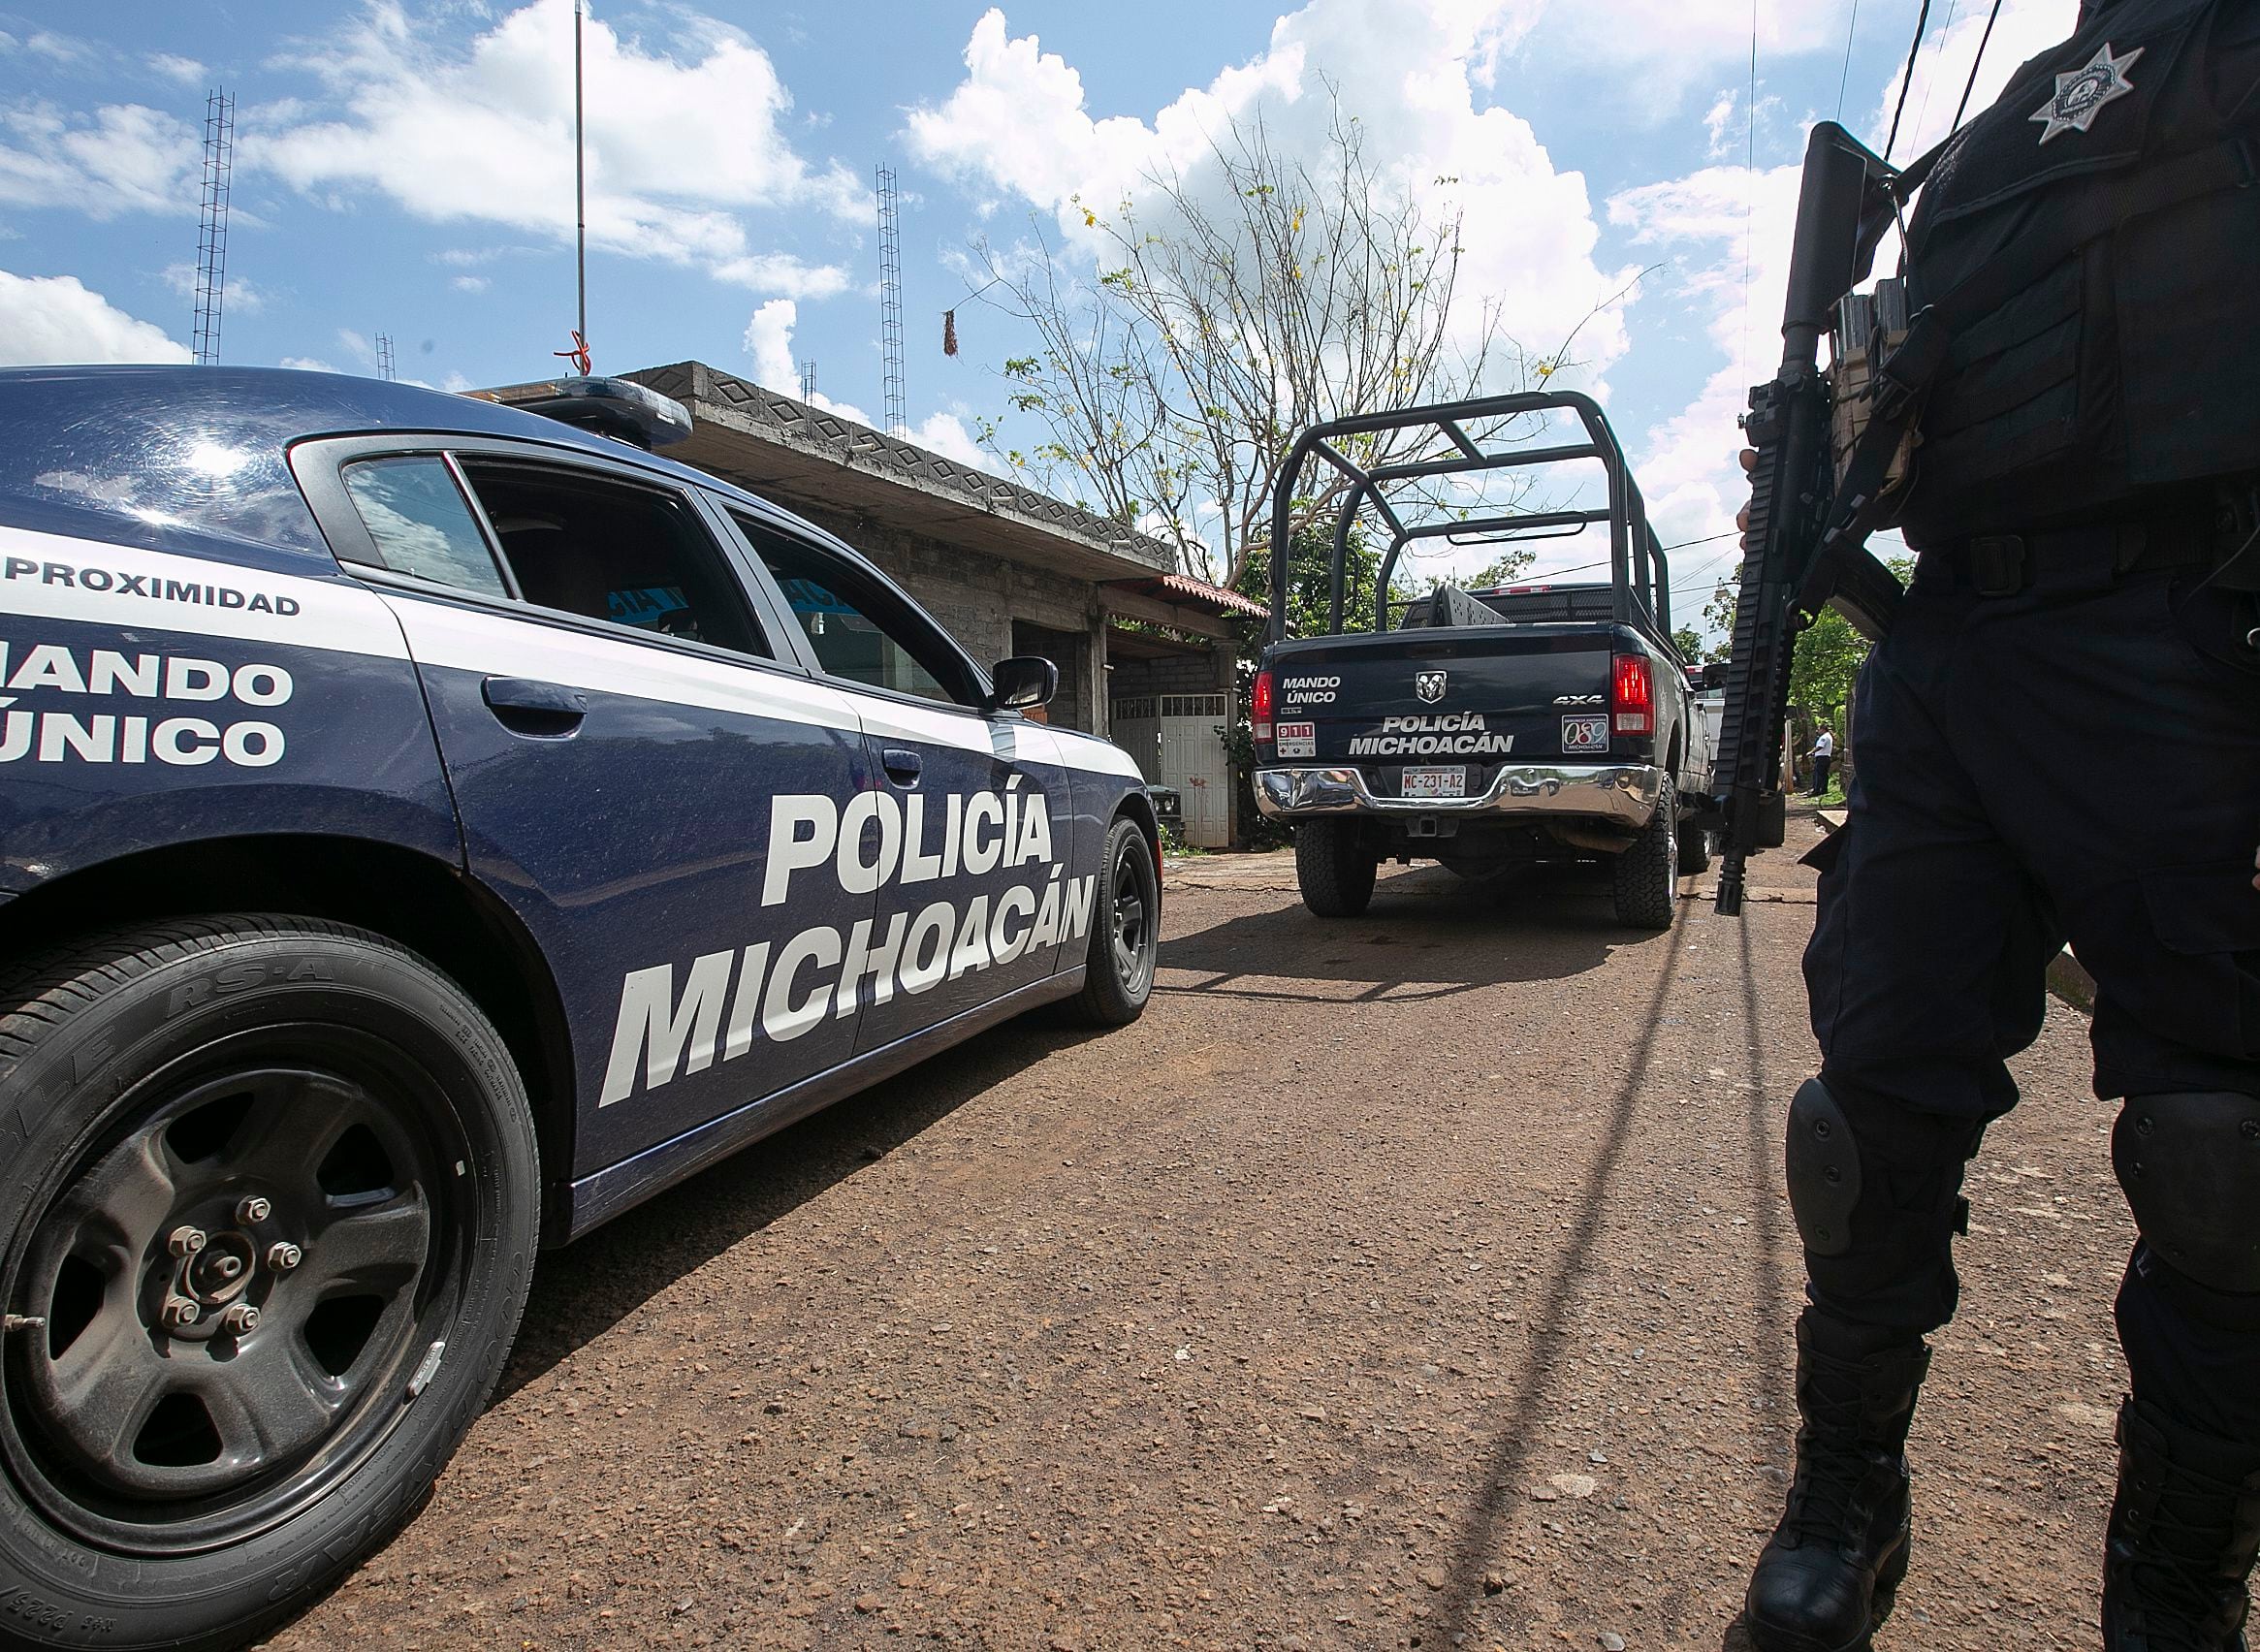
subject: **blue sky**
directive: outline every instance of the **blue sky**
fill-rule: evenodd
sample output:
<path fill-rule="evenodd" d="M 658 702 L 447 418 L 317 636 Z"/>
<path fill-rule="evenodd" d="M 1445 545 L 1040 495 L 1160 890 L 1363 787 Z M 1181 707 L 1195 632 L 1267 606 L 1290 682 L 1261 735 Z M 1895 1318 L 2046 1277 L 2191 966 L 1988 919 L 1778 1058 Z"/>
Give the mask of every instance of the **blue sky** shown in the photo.
<path fill-rule="evenodd" d="M 963 299 L 968 242 L 1008 244 L 1038 221 L 1073 241 L 1069 197 L 1126 190 L 1220 124 L 1260 113 L 1294 142 L 1329 82 L 1409 177 L 1452 175 L 1466 225 L 1462 296 L 1501 302 L 1509 331 L 1536 352 L 1649 265 L 1632 295 L 1580 332 L 1575 381 L 1605 396 L 1669 540 L 1720 532 L 1737 502 L 1733 417 L 1746 383 L 1770 365 L 1796 166 L 1809 121 L 1838 114 L 1877 140 L 1919 2 L 1804 0 L 1315 0 L 1296 10 L 1236 2 L 793 5 L 593 0 L 588 26 L 592 156 L 590 333 L 600 371 L 696 358 L 794 390 L 788 364 L 812 357 L 823 397 L 870 415 L 881 408 L 873 167 L 891 162 L 902 177 L 909 425 L 928 444 L 968 457 L 976 420 L 1006 413 L 1000 363 L 1028 343 L 993 309 L 960 308 L 961 355 L 941 355 L 939 311 Z M 223 359 L 373 372 L 372 338 L 391 334 L 400 375 L 455 389 L 552 372 L 573 317 L 569 0 L 411 0 L 337 5 L 233 4 L 0 7 L 0 361 L 178 359 L 189 342 L 205 93 L 224 83 L 239 100 Z M 1941 136 L 1975 53 L 1989 0 L 1934 0 L 1931 39 L 1916 70 L 1903 154 Z M 2077 0 L 2007 0 L 1979 78 L 1982 102 L 2024 56 L 2069 32 Z M 1725 565 L 1724 543 L 1683 554 L 1681 589 Z"/>

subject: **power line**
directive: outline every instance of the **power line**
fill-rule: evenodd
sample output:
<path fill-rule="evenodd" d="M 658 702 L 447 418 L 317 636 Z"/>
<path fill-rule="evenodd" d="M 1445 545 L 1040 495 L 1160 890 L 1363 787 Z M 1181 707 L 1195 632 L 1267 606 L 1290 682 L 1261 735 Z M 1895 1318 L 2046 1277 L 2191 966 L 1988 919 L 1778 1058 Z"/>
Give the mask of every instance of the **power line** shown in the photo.
<path fill-rule="evenodd" d="M 1961 97 L 1957 107 L 1951 131 L 1959 131 L 1983 60 L 2001 9 L 2001 0 L 1994 0 L 1980 45 Z"/>
<path fill-rule="evenodd" d="M 1859 0 L 1853 0 L 1842 70 L 1840 74 L 1839 99 L 1836 108 L 1836 117 L 1840 121 L 1842 116 L 1859 14 Z"/>
<path fill-rule="evenodd" d="M 1944 51 L 1951 39 L 1951 33 L 1958 16 L 1960 0 L 1951 0 L 1950 9 L 1941 33 L 1941 51 L 1938 55 L 1943 58 Z M 1916 131 L 1920 132 L 1924 127 L 1928 106 L 1935 88 L 1936 76 L 1934 72 L 1926 81 L 1925 99 L 1918 109 Z"/>
<path fill-rule="evenodd" d="M 219 360 L 224 302 L 226 239 L 232 172 L 233 118 L 236 101 L 220 87 L 208 93 L 204 144 L 204 175 L 200 217 L 198 271 L 195 292 L 193 357 L 198 365 L 215 365 Z"/>
<path fill-rule="evenodd" d="M 1888 140 L 1884 160 L 1888 162 L 1894 149 L 1911 86 L 1912 77 L 1926 29 L 1931 0 L 1922 0 L 1917 26 L 1902 78 L 1902 83 Z"/>

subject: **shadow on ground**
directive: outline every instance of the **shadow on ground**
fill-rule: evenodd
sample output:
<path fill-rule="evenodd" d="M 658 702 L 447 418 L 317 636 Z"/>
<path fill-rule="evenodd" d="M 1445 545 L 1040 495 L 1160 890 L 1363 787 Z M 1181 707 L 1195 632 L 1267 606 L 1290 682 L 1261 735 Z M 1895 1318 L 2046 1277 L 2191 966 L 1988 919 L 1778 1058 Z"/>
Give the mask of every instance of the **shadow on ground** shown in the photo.
<path fill-rule="evenodd" d="M 537 1265 L 519 1339 L 493 1398 L 496 1404 L 540 1377 L 683 1277 L 910 1140 L 968 1101 L 1047 1056 L 1098 1034 L 1043 1025 L 1039 1012 L 985 1032 L 764 1139 L 628 1212 L 569 1247 L 544 1253 Z"/>
<path fill-rule="evenodd" d="M 1615 922 L 1607 882 L 1552 868 L 1476 883 L 1439 868 L 1423 868 L 1382 879 L 1368 912 L 1357 919 L 1320 919 L 1300 905 L 1243 914 L 1163 942 L 1160 992 L 1264 1000 L 1316 995 L 1349 1001 L 1417 1001 L 1518 982 L 1564 979 L 1598 969 L 1621 946 L 1664 941 Z"/>
<path fill-rule="evenodd" d="M 1565 1333 L 1576 1312 L 1579 1287 L 1591 1277 L 1591 1264 L 1611 1203 L 1610 1185 L 1632 1136 L 1635 1110 L 1652 1060 L 1663 1013 L 1678 972 L 1689 929 L 1682 924 L 1668 934 L 1669 950 L 1625 1077 L 1611 1100 L 1598 1150 L 1576 1197 L 1564 1203 L 1561 1214 L 1571 1219 L 1557 1261 L 1530 1321 L 1530 1363 L 1496 1439 L 1481 1482 L 1484 1488 L 1468 1515 L 1450 1564 L 1437 1612 L 1445 1645 L 1472 1639 L 1499 1536 L 1523 1489 L 1541 1410 L 1570 1343 Z"/>

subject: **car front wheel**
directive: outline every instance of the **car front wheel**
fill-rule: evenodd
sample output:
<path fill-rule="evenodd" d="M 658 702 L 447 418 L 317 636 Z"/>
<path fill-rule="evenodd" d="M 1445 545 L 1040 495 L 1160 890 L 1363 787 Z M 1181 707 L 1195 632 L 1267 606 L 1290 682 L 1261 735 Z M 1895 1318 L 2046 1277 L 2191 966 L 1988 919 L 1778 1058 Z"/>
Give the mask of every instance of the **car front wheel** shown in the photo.
<path fill-rule="evenodd" d="M 207 1648 L 235 1645 L 304 1606 L 411 1514 L 488 1398 L 514 1335 L 533 1264 L 538 1187 L 534 1135 L 524 1088 L 503 1040 L 455 983 L 389 939 L 317 919 L 242 915 L 175 922 L 100 938 L 32 964 L 0 983 L 0 1111 L 11 1128 L 0 1185 L 0 1586 L 7 1645 Z"/>

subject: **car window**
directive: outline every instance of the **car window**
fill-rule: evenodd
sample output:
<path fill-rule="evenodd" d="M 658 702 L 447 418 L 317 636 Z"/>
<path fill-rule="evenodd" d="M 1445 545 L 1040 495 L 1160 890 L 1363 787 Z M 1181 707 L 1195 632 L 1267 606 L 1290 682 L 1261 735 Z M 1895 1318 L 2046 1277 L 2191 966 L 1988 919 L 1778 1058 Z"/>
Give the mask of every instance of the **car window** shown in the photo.
<path fill-rule="evenodd" d="M 366 460 L 345 466 L 342 478 L 383 566 L 391 570 L 495 597 L 508 595 L 487 541 L 444 460 L 434 455 Z"/>
<path fill-rule="evenodd" d="M 923 625 L 896 613 L 899 603 L 850 564 L 732 513 L 776 580 L 824 671 L 835 678 L 954 704 L 971 704 L 977 697 L 973 684 L 966 681 L 962 662 Z"/>
<path fill-rule="evenodd" d="M 555 467 L 463 456 L 459 460 L 525 600 L 551 609 L 766 658 L 773 654 L 739 587 L 690 504 L 670 492 Z"/>

